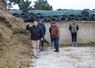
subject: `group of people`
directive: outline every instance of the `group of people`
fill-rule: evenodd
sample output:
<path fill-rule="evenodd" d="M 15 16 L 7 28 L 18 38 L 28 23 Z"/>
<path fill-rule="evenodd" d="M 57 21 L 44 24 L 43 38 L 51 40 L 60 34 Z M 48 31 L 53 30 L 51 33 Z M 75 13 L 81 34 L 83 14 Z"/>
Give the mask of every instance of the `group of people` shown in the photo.
<path fill-rule="evenodd" d="M 33 23 L 34 24 L 27 24 L 26 29 L 27 30 L 31 33 L 31 42 L 32 46 L 33 50 L 32 48 L 33 52 L 33 56 L 36 58 L 39 58 L 40 54 L 40 51 L 44 51 L 43 47 L 44 45 L 44 40 L 46 39 L 44 39 L 46 32 L 46 28 L 44 24 L 41 19 L 35 19 Z M 59 53 L 59 42 L 60 32 L 59 27 L 55 22 L 51 22 L 51 26 L 49 28 L 50 37 L 51 41 L 51 46 L 55 46 L 54 47 L 55 50 L 53 51 Z M 79 29 L 78 25 L 74 23 L 72 24 L 70 24 L 69 29 L 71 31 L 72 41 L 72 46 L 77 46 L 77 32 Z"/>

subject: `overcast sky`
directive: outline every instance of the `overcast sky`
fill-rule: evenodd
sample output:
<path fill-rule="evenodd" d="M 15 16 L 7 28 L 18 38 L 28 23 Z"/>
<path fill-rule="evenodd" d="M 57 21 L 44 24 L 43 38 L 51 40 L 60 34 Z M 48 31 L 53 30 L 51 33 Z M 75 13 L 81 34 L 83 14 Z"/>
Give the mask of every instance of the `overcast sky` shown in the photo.
<path fill-rule="evenodd" d="M 59 8 L 66 9 L 95 9 L 95 0 L 48 0 L 49 4 L 52 5 L 54 10 L 55 10 Z M 16 6 L 14 6 L 14 8 L 19 8 Z M 32 0 L 32 2 L 34 1 L 36 0 Z"/>

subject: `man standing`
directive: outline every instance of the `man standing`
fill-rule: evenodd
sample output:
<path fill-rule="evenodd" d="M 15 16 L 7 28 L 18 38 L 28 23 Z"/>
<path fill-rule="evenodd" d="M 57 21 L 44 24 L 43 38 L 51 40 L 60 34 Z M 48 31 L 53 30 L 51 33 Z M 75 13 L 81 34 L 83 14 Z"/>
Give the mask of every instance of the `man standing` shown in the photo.
<path fill-rule="evenodd" d="M 43 47 L 44 45 L 44 37 L 46 32 L 46 28 L 42 20 L 40 18 L 38 22 L 39 24 L 40 29 L 41 27 L 42 35 L 41 41 L 40 45 L 41 44 L 40 46 L 41 48 L 40 47 L 41 51 L 44 51 Z"/>
<path fill-rule="evenodd" d="M 69 29 L 71 31 L 72 41 L 72 47 L 76 47 L 77 45 L 77 31 L 79 30 L 79 26 L 74 22 L 75 23 L 70 24 Z"/>
<path fill-rule="evenodd" d="M 40 53 L 39 46 L 40 40 L 42 37 L 42 32 L 40 27 L 39 26 L 37 21 L 35 19 L 34 22 L 32 26 L 29 25 L 29 23 L 26 27 L 26 29 L 30 31 L 31 33 L 32 46 L 33 50 L 32 48 L 33 52 L 33 56 L 36 58 L 40 57 L 39 56 L 39 51 Z"/>
<path fill-rule="evenodd" d="M 54 48 L 55 48 L 54 52 L 59 52 L 59 29 L 56 23 L 52 23 L 50 28 L 49 29 L 51 40 L 51 44 L 55 43 L 54 44 Z"/>
<path fill-rule="evenodd" d="M 53 42 L 51 34 L 51 28 L 53 25 L 51 22 L 50 25 L 49 30 L 51 42 L 51 47 L 53 47 Z"/>

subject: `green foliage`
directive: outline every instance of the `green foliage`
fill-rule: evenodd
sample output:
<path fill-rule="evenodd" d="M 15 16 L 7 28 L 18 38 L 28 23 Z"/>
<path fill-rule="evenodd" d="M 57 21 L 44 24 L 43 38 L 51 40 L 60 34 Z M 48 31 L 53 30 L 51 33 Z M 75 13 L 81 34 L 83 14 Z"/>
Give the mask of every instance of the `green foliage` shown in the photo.
<path fill-rule="evenodd" d="M 5 0 L 0 0 L 0 10 L 2 10 L 6 11 L 7 7 L 6 2 Z"/>
<path fill-rule="evenodd" d="M 17 4 L 21 2 L 22 1 L 24 0 L 8 0 L 12 3 L 17 3 Z"/>
<path fill-rule="evenodd" d="M 45 1 L 35 1 L 35 3 L 34 8 L 40 10 L 52 10 L 52 6 L 51 6 Z"/>
<path fill-rule="evenodd" d="M 31 3 L 29 0 L 9 0 L 10 2 L 11 3 L 18 4 L 18 5 L 20 9 L 20 10 L 24 10 L 28 8 L 29 8 L 29 7 Z"/>
<path fill-rule="evenodd" d="M 29 7 L 31 3 L 32 2 L 30 2 L 27 0 L 25 1 L 24 1 L 19 4 L 18 5 L 20 9 L 20 10 L 24 10 L 28 8 L 29 8 Z"/>

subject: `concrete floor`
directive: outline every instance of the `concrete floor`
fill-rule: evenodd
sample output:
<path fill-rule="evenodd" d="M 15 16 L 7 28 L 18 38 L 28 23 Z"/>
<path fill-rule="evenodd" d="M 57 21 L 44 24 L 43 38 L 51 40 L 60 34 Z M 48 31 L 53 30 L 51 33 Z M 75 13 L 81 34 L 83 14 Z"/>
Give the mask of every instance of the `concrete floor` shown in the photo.
<path fill-rule="evenodd" d="M 30 68 L 95 68 L 95 47 L 75 47 L 77 48 L 73 47 L 64 47 L 62 48 L 61 46 L 60 51 L 59 53 L 55 53 L 54 54 L 53 49 L 49 48 L 46 49 L 46 51 L 41 52 L 40 58 L 36 59 L 33 59 L 33 62 L 35 63 L 31 63 L 29 67 Z"/>

